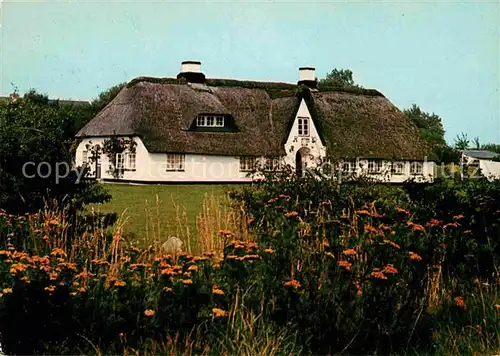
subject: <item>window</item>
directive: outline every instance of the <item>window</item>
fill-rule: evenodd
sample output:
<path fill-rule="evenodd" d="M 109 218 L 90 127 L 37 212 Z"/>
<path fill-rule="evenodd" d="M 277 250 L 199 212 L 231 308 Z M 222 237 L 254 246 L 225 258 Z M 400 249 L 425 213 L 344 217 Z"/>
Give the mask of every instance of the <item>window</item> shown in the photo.
<path fill-rule="evenodd" d="M 240 171 L 251 171 L 255 170 L 256 166 L 256 161 L 255 157 L 240 157 L 240 162 L 239 160 L 240 167 Z"/>
<path fill-rule="evenodd" d="M 378 161 L 370 160 L 372 161 L 368 161 L 368 173 L 371 174 L 376 174 L 381 173 L 382 169 L 382 161 Z"/>
<path fill-rule="evenodd" d="M 197 117 L 196 125 L 199 127 L 224 127 L 224 116 L 220 115 L 201 115 Z"/>
<path fill-rule="evenodd" d="M 126 154 L 126 158 L 125 163 L 126 164 L 125 168 L 128 170 L 136 170 L 136 154 L 131 152 L 130 152 Z"/>
<path fill-rule="evenodd" d="M 421 175 L 423 172 L 423 166 L 421 162 L 412 162 L 410 166 L 410 174 L 417 175 Z"/>
<path fill-rule="evenodd" d="M 309 120 L 308 118 L 300 117 L 298 119 L 298 135 L 301 136 L 309 136 Z"/>
<path fill-rule="evenodd" d="M 265 170 L 268 171 L 275 171 L 280 170 L 281 166 L 281 159 L 279 158 L 271 158 L 267 157 L 265 160 Z"/>
<path fill-rule="evenodd" d="M 354 173 L 355 171 L 355 166 L 356 166 L 355 162 L 352 162 L 349 161 L 341 163 L 341 171 L 344 173 Z"/>
<path fill-rule="evenodd" d="M 88 152 L 89 151 L 86 150 L 82 151 L 82 162 L 83 164 L 87 164 L 88 162 Z"/>
<path fill-rule="evenodd" d="M 117 153 L 115 157 L 115 168 L 119 170 L 120 170 L 124 169 L 124 154 L 122 153 Z"/>
<path fill-rule="evenodd" d="M 392 173 L 396 175 L 402 175 L 404 172 L 404 163 L 402 162 L 393 162 L 392 165 Z"/>
<path fill-rule="evenodd" d="M 169 171 L 184 171 L 185 161 L 185 155 L 181 154 L 167 154 L 167 161 L 166 170 Z"/>

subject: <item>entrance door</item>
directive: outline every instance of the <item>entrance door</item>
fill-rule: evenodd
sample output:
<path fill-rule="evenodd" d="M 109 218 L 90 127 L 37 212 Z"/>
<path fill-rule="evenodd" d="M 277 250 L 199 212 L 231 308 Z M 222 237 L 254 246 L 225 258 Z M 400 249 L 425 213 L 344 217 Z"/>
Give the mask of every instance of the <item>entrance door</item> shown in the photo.
<path fill-rule="evenodd" d="M 303 163 L 302 159 L 302 155 L 300 151 L 297 151 L 296 156 L 295 163 L 296 169 L 296 173 L 297 177 L 302 177 L 303 173 L 302 168 Z"/>

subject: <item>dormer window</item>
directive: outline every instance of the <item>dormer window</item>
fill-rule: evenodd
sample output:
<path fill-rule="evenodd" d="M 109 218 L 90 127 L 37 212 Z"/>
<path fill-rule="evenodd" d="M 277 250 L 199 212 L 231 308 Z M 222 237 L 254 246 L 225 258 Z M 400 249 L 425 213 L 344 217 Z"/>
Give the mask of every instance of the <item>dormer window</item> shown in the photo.
<path fill-rule="evenodd" d="M 199 115 L 197 119 L 197 127 L 224 127 L 224 116 L 220 115 Z"/>

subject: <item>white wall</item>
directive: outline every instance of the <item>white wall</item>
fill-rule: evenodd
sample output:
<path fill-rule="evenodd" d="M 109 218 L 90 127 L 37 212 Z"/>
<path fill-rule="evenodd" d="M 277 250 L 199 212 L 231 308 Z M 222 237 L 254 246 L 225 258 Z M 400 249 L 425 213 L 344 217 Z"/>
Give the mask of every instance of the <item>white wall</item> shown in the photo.
<path fill-rule="evenodd" d="M 149 153 L 139 137 L 133 137 L 136 144 L 136 171 L 124 171 L 123 177 L 119 178 L 124 180 L 151 181 L 157 181 L 180 182 L 186 181 L 205 182 L 219 182 L 234 181 L 249 182 L 253 179 L 247 176 L 247 172 L 241 172 L 239 169 L 239 157 L 235 156 L 222 156 L 189 154 L 185 154 L 184 171 L 166 171 L 167 154 L 159 153 Z M 94 145 L 97 144 L 103 145 L 104 138 L 85 138 L 77 148 L 75 160 L 77 166 L 82 165 L 83 153 L 86 144 L 90 142 Z M 113 175 L 107 172 L 109 169 L 109 161 L 107 155 L 101 154 L 101 178 L 106 179 L 114 179 Z M 94 164 L 92 164 L 92 172 L 94 172 Z"/>
<path fill-rule="evenodd" d="M 308 167 L 311 163 L 314 164 L 319 163 L 321 159 L 325 157 L 326 153 L 326 149 L 322 144 L 318 133 L 304 99 L 302 99 L 287 140 L 285 144 L 285 149 L 286 155 L 284 159 L 285 164 L 289 164 L 290 166 L 295 167 L 295 160 L 297 151 L 303 147 L 309 148 L 310 154 L 314 156 L 313 162 L 308 161 Z M 309 137 L 299 137 L 298 132 L 298 117 L 305 117 L 309 118 Z"/>
<path fill-rule="evenodd" d="M 252 178 L 247 173 L 239 171 L 239 157 L 233 156 L 200 155 L 190 154 L 185 155 L 184 171 L 179 172 L 173 171 L 166 171 L 167 154 L 157 153 L 149 153 L 139 137 L 134 137 L 136 144 L 136 171 L 125 171 L 120 179 L 149 182 L 157 181 L 174 182 L 226 182 L 230 181 L 239 182 L 251 182 Z M 418 181 L 433 181 L 434 175 L 434 162 L 423 162 L 423 175 L 415 176 L 410 174 L 410 161 L 404 162 L 404 169 L 401 175 L 390 174 L 390 162 L 383 162 L 382 174 L 367 174 L 368 160 L 358 160 L 356 175 L 367 175 L 374 179 L 387 182 L 400 183 L 412 178 Z M 300 146 L 294 140 L 297 131 L 297 125 L 294 121 L 294 126 L 285 146 L 288 153 L 284 159 L 285 163 L 295 167 L 295 155 Z M 325 150 L 320 141 L 316 130 L 311 120 L 310 134 L 309 138 L 316 137 L 316 142 L 313 144 L 311 139 L 308 146 L 311 153 L 317 157 L 325 157 Z M 103 145 L 104 138 L 86 138 L 81 142 L 76 151 L 75 161 L 77 166 L 82 166 L 83 152 L 86 144 Z M 107 155 L 102 154 L 100 159 L 101 165 L 101 179 L 114 179 L 113 175 L 109 173 L 109 163 Z M 297 116 L 308 116 L 307 107 L 302 107 Z M 92 163 L 92 174 L 96 167 Z"/>

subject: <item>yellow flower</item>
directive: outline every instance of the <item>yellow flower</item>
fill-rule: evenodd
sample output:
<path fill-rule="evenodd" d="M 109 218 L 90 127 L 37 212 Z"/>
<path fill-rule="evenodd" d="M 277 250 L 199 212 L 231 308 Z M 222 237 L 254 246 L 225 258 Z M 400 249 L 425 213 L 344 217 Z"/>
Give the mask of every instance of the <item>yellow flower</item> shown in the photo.
<path fill-rule="evenodd" d="M 223 317 L 227 316 L 227 312 L 219 308 L 213 308 L 212 311 L 214 315 L 215 318 Z"/>
<path fill-rule="evenodd" d="M 186 279 L 181 281 L 186 285 L 191 285 L 193 283 L 191 279 Z"/>
<path fill-rule="evenodd" d="M 155 315 L 155 312 L 154 311 L 150 309 L 147 309 L 144 311 L 144 315 L 148 317 L 151 317 Z"/>
<path fill-rule="evenodd" d="M 188 269 L 188 271 L 196 271 L 198 270 L 198 266 L 194 265 L 191 265 Z"/>
<path fill-rule="evenodd" d="M 6 288 L 2 290 L 3 294 L 11 294 L 13 292 L 12 288 Z"/>

